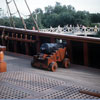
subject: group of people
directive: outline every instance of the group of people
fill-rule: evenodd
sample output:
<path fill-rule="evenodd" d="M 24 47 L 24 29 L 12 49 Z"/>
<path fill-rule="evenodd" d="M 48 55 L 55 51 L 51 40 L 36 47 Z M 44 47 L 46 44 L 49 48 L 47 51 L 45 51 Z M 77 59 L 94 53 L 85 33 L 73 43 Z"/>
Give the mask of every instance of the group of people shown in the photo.
<path fill-rule="evenodd" d="M 88 28 L 89 30 L 90 28 L 83 25 L 78 25 L 77 23 L 77 26 L 73 26 L 71 25 L 67 26 L 69 25 L 64 26 L 64 29 L 68 29 L 68 28 L 73 31 L 77 31 L 86 32 Z M 98 30 L 98 28 L 96 24 L 92 31 L 97 32 Z"/>
<path fill-rule="evenodd" d="M 57 28 L 53 28 L 51 25 L 49 31 L 51 32 L 55 32 L 59 33 L 64 32 L 73 32 L 71 33 L 78 32 L 84 32 L 88 31 L 86 32 L 91 31 L 98 32 L 98 28 L 96 24 L 94 28 L 92 26 L 92 28 L 84 26 L 85 25 L 78 25 L 78 24 L 75 26 L 69 25 L 65 25 L 62 29 L 62 26 L 61 28 L 59 24 Z M 32 30 L 36 30 L 35 29 L 34 25 Z"/>
<path fill-rule="evenodd" d="M 96 24 L 94 28 L 90 28 L 83 25 L 78 25 L 77 23 L 77 26 L 67 25 L 65 25 L 62 29 L 59 24 L 58 28 L 57 26 L 56 32 L 60 33 L 60 32 L 64 31 L 65 32 L 74 32 L 72 33 L 80 31 L 81 32 L 85 32 L 89 30 L 90 31 L 92 31 L 97 32 L 98 30 L 98 28 Z M 54 31 L 54 27 L 53 29 L 51 25 L 50 30 L 50 32 L 53 32 Z"/>

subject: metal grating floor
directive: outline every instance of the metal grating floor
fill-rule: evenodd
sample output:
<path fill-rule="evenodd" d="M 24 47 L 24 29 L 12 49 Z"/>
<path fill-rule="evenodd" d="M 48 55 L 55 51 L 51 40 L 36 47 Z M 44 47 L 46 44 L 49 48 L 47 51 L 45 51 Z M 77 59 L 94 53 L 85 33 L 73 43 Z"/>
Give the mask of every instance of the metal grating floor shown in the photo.
<path fill-rule="evenodd" d="M 92 96 L 79 93 L 79 90 L 84 90 L 93 91 L 95 90 L 92 90 L 78 86 L 74 84 L 69 81 L 68 82 L 54 78 L 51 78 L 47 76 L 41 76 L 41 75 L 28 72 L 18 71 L 13 71 L 11 72 L 1 73 L 0 76 L 0 99 L 16 99 L 31 98 L 36 99 L 34 98 L 41 99 L 99 99 L 96 97 Z M 96 90 L 95 92 L 97 92 Z"/>
<path fill-rule="evenodd" d="M 99 99 L 97 97 L 94 97 L 89 95 L 81 94 L 81 93 L 79 93 L 79 90 L 83 89 L 82 90 L 84 89 L 85 90 L 84 88 L 81 88 L 76 86 L 66 86 L 66 87 L 60 90 L 59 90 L 57 92 L 54 92 L 52 94 L 47 94 L 47 95 L 43 96 L 38 99 Z M 87 90 L 87 89 L 86 90 Z"/>

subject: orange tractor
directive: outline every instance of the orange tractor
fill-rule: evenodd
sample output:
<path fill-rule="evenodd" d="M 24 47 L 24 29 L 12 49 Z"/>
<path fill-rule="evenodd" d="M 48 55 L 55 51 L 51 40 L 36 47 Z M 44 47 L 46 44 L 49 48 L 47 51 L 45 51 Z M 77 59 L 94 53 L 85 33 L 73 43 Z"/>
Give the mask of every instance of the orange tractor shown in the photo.
<path fill-rule="evenodd" d="M 32 60 L 31 64 L 33 67 L 44 68 L 49 70 L 55 72 L 58 67 L 58 65 L 59 61 L 62 65 L 60 65 L 66 68 L 69 66 L 70 62 L 68 58 L 67 56 L 66 58 L 67 54 L 66 56 L 67 52 L 66 43 L 45 43 L 41 45 L 43 46 L 40 47 L 40 51 L 42 51 L 38 54 L 33 56 L 33 60 Z"/>

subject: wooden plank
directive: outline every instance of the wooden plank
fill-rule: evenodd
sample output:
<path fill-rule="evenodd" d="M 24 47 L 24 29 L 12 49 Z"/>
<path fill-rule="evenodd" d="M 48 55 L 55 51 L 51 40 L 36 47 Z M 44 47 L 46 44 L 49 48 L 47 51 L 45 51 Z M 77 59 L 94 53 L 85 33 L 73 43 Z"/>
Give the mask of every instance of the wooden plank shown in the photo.
<path fill-rule="evenodd" d="M 50 37 L 51 43 L 55 43 L 55 38 L 51 37 L 51 39 Z"/>
<path fill-rule="evenodd" d="M 39 36 L 36 36 L 37 46 L 36 44 L 37 48 L 36 46 L 37 52 L 37 53 L 40 52 L 40 41 Z"/>
<path fill-rule="evenodd" d="M 96 93 L 88 91 L 82 90 L 81 90 L 78 92 L 85 94 L 92 96 L 99 97 L 100 99 L 100 93 Z"/>
<path fill-rule="evenodd" d="M 14 52 L 18 53 L 17 52 L 17 43 L 18 42 L 14 41 Z"/>
<path fill-rule="evenodd" d="M 66 40 L 67 42 L 67 50 L 69 58 L 71 63 L 73 62 L 72 49 L 71 41 L 70 40 Z"/>
<path fill-rule="evenodd" d="M 88 43 L 86 42 L 83 43 L 83 47 L 84 59 L 84 65 L 87 66 L 88 66 Z"/>
<path fill-rule="evenodd" d="M 26 55 L 29 55 L 29 45 L 30 44 L 26 43 L 25 44 Z"/>

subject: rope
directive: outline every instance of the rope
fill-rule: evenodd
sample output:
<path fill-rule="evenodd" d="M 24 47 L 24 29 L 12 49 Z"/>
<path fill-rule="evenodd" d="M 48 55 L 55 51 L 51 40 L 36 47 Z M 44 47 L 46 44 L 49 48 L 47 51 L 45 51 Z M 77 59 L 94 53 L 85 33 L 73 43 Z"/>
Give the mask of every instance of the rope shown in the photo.
<path fill-rule="evenodd" d="M 13 2 L 19 15 L 20 19 L 21 18 L 25 31 L 27 29 L 26 26 L 24 19 L 22 18 L 18 8 L 16 3 L 15 0 L 13 0 Z"/>
<path fill-rule="evenodd" d="M 11 0 L 8 2 L 6 3 L 9 4 L 13 1 Z"/>
<path fill-rule="evenodd" d="M 31 16 L 33 21 L 35 24 L 38 31 L 39 33 L 39 28 L 37 23 L 36 20 L 35 20 L 33 15 L 32 14 L 30 9 L 26 0 L 24 0 L 27 7 Z"/>
<path fill-rule="evenodd" d="M 16 11 L 15 13 L 11 13 L 11 15 L 14 15 L 18 13 Z"/>
<path fill-rule="evenodd" d="M 15 29 L 15 24 L 13 19 L 12 14 L 10 10 L 10 8 L 8 4 L 8 1 L 6 0 L 7 8 L 10 15 L 11 20 L 10 18 L 11 23 Z M 10 2 L 11 2 L 11 1 L 10 0 Z"/>

